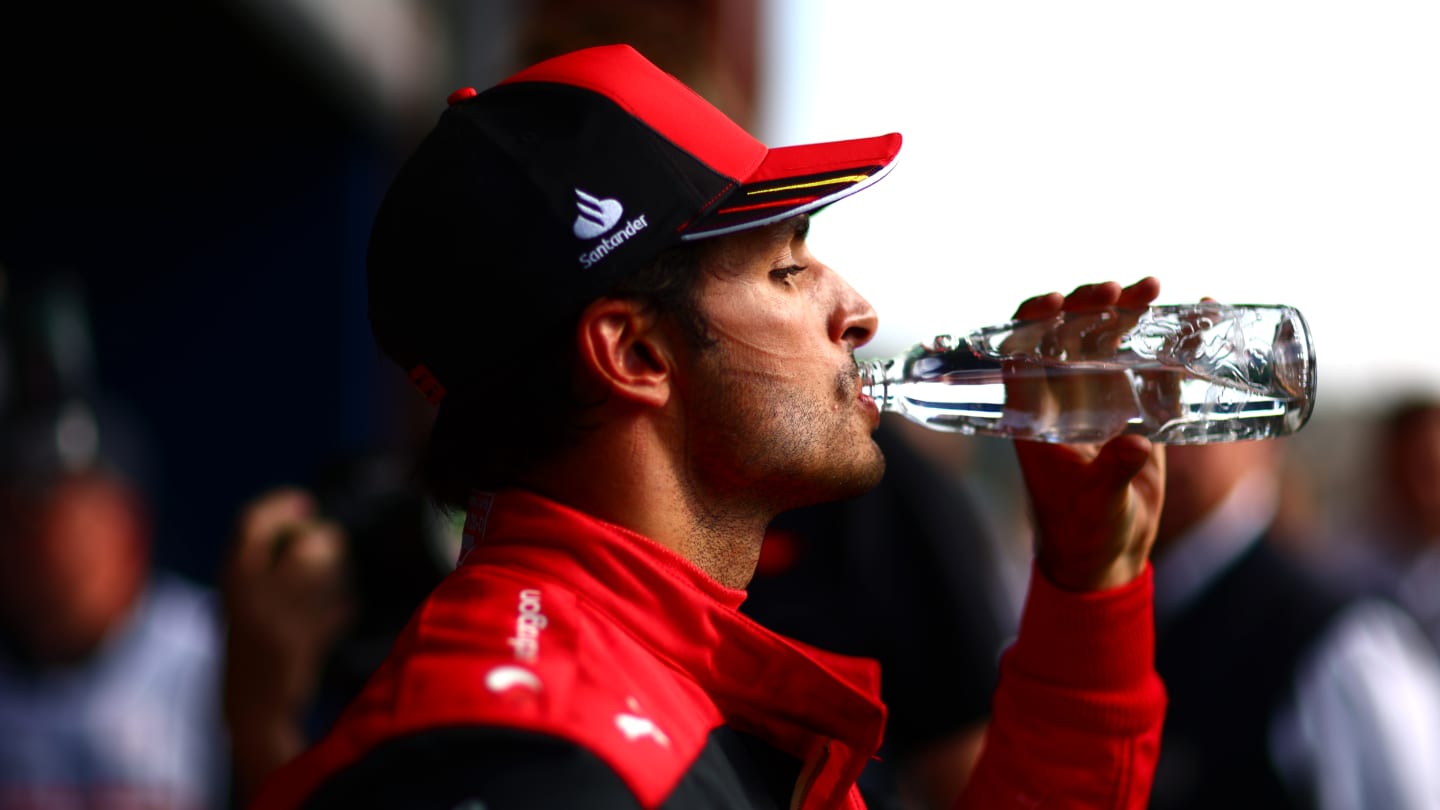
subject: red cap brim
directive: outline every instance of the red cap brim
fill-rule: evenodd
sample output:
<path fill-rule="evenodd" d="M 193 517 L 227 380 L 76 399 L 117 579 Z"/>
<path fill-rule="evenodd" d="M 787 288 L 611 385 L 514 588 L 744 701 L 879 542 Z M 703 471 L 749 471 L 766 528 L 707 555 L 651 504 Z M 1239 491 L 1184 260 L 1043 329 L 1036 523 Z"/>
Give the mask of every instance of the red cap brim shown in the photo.
<path fill-rule="evenodd" d="M 579 87 L 606 97 L 643 124 L 719 175 L 737 183 L 718 199 L 709 201 L 693 220 L 680 229 L 682 239 L 691 240 L 762 226 L 828 205 L 873 183 L 888 172 L 901 146 L 900 134 L 770 149 L 673 76 L 659 69 L 627 44 L 588 48 L 548 60 L 514 75 L 504 83 L 551 82 Z"/>
<path fill-rule="evenodd" d="M 770 149 L 758 168 L 714 209 L 683 230 L 682 239 L 693 240 L 764 226 L 803 213 L 813 211 L 859 191 L 885 176 L 893 166 L 903 139 L 896 133 L 868 138 Z"/>

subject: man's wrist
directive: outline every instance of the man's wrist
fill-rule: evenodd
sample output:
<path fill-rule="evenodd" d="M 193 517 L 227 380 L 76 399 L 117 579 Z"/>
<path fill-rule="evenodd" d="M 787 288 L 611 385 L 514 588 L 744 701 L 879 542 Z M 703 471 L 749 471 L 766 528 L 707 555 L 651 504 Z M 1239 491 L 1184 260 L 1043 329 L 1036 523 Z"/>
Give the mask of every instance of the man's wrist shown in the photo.
<path fill-rule="evenodd" d="M 1077 687 L 1103 688 L 1154 675 L 1153 575 L 1148 565 L 1141 574 L 1123 585 L 1103 591 L 1072 592 L 1052 582 L 1036 565 L 1021 622 L 1019 637 L 1011 652 L 1014 665 L 1033 674 L 1047 673 L 1047 680 L 1058 679 Z"/>
<path fill-rule="evenodd" d="M 1124 586 L 1144 574 L 1148 566 L 1148 553 L 1127 553 L 1107 561 L 1093 562 L 1086 564 L 1069 561 L 1064 562 L 1048 559 L 1043 554 L 1037 555 L 1036 565 L 1041 574 L 1053 585 L 1063 590 L 1079 593 L 1101 591 Z"/>

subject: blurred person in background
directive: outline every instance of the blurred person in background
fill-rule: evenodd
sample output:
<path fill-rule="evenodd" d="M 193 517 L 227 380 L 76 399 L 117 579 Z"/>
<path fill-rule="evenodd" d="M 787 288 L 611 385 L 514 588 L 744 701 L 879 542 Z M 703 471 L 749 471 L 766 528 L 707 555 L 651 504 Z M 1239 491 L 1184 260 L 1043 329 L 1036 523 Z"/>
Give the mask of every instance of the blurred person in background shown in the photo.
<path fill-rule="evenodd" d="M 235 795 L 243 805 L 271 772 L 322 736 L 383 660 L 413 612 L 459 557 L 460 526 L 425 497 L 413 474 L 413 461 L 403 454 L 379 451 L 334 459 L 308 485 L 279 487 L 256 496 L 242 511 L 236 524 L 224 580 L 228 634 L 225 667 L 226 719 L 233 739 Z"/>
<path fill-rule="evenodd" d="M 0 425 L 0 808 L 203 808 L 224 806 L 226 789 L 225 736 L 219 709 L 217 616 L 207 590 L 152 567 L 151 526 L 144 490 L 146 455 L 135 422 L 96 385 L 82 289 L 62 275 L 48 275 L 35 279 L 11 277 L 4 303 L 4 410 Z"/>
<path fill-rule="evenodd" d="M 1152 808 L 1292 808 L 1417 810 L 1440 805 L 1440 663 L 1410 616 L 1393 604 L 1337 587 L 1296 550 L 1311 546 L 1300 534 L 1316 530 L 1306 517 L 1281 507 L 1286 440 L 1169 447 L 1166 496 L 1154 553 L 1158 667 L 1170 698 L 1152 799 Z"/>
<path fill-rule="evenodd" d="M 1417 394 L 1399 398 L 1379 418 L 1372 450 L 1374 454 L 1369 499 L 1351 530 L 1342 538 L 1332 566 L 1337 576 L 1362 589 L 1394 598 L 1415 616 L 1435 645 L 1440 650 L 1440 396 Z"/>
<path fill-rule="evenodd" d="M 322 685 L 326 663 L 350 623 L 352 610 L 346 542 L 339 526 L 320 515 L 312 495 L 300 488 L 282 487 L 263 494 L 247 504 L 238 518 L 222 580 L 226 631 L 222 681 L 225 722 L 231 742 L 232 798 L 237 807 L 249 804 L 264 779 L 281 764 L 297 755 L 312 742 L 325 701 Z"/>

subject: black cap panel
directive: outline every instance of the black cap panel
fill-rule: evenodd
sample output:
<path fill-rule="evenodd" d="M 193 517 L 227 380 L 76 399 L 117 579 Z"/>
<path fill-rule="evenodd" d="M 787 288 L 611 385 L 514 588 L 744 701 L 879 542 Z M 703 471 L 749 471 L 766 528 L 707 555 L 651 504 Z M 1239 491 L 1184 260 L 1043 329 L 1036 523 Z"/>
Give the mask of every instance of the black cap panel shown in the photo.
<path fill-rule="evenodd" d="M 602 97 L 564 85 L 503 85 L 452 106 L 403 167 L 384 200 L 372 231 L 369 259 L 371 325 L 383 350 L 407 370 L 420 366 L 450 391 L 474 377 L 485 345 L 519 339 L 574 315 L 588 302 L 680 240 L 680 229 L 738 185 L 709 170 Z"/>
<path fill-rule="evenodd" d="M 372 231 L 369 259 L 370 318 L 378 343 L 434 402 L 475 380 L 494 348 L 544 337 L 563 337 L 554 330 L 615 284 L 684 239 L 706 238 L 761 225 L 834 202 L 884 175 L 899 148 L 899 135 L 771 149 L 760 143 L 689 88 L 622 44 L 580 50 L 542 62 L 481 93 L 467 87 L 450 95 L 450 106 L 401 170 L 382 203 Z"/>

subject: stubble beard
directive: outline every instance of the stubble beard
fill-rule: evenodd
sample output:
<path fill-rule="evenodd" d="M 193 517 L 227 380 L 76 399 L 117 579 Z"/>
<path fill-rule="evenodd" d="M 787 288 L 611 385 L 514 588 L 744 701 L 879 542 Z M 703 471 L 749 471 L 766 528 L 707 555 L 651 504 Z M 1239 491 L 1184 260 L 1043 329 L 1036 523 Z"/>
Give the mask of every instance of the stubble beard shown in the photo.
<path fill-rule="evenodd" d="M 866 492 L 878 484 L 884 472 L 884 457 L 866 429 L 856 402 L 860 383 L 857 369 L 849 363 L 834 375 L 833 401 L 823 402 L 797 389 L 755 384 L 725 384 L 728 375 L 715 375 L 717 383 L 704 399 L 707 431 L 695 438 L 695 450 L 702 455 L 711 485 L 731 496 L 747 494 L 758 508 L 775 514 L 808 505 L 849 498 Z"/>
<path fill-rule="evenodd" d="M 781 512 L 862 494 L 877 485 L 884 472 L 884 457 L 862 423 L 862 415 L 856 403 L 859 379 L 852 367 L 839 371 L 833 388 L 839 403 L 818 401 L 813 392 L 727 375 L 719 365 L 701 390 L 690 392 L 696 407 L 686 410 L 693 425 L 686 435 L 689 477 L 685 488 L 698 523 L 694 546 L 686 551 L 690 558 L 729 587 L 744 587 L 753 575 L 765 527 Z"/>

